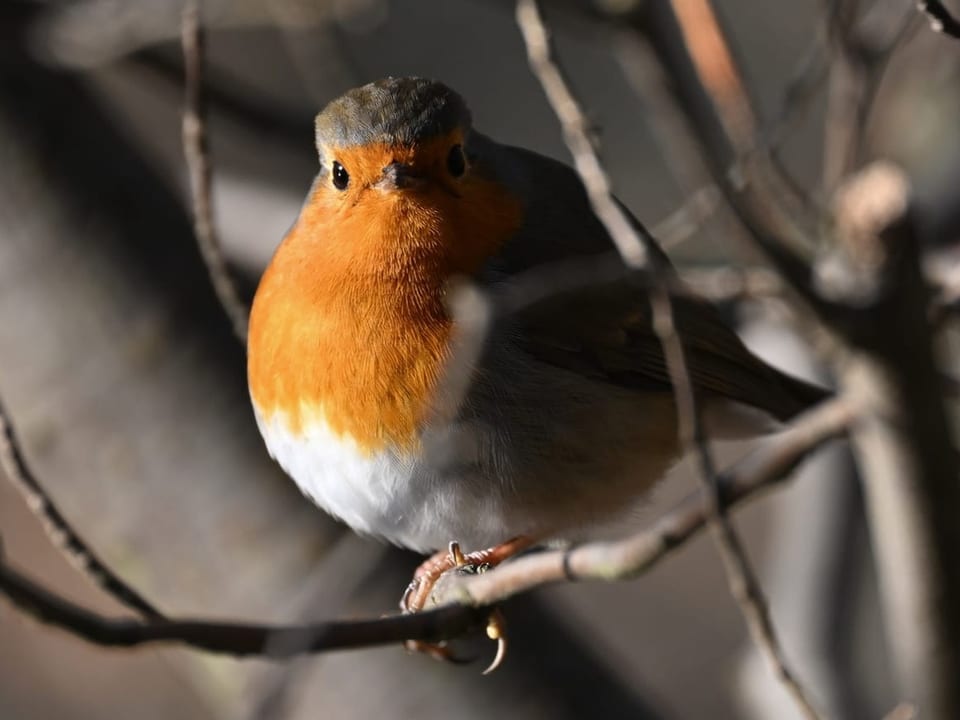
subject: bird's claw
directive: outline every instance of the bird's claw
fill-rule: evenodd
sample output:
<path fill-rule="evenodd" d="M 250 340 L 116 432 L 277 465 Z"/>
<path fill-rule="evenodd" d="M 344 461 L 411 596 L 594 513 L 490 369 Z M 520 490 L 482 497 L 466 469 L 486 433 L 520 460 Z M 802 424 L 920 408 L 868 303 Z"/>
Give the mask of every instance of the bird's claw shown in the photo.
<path fill-rule="evenodd" d="M 486 550 L 479 553 L 464 554 L 458 542 L 451 541 L 445 553 L 437 553 L 419 566 L 413 578 L 405 590 L 400 602 L 400 608 L 405 613 L 417 612 L 425 607 L 432 591 L 441 577 L 446 573 L 452 570 L 462 574 L 479 574 L 493 568 L 492 564 L 483 560 Z"/>
<path fill-rule="evenodd" d="M 415 652 L 425 654 L 437 660 L 459 665 L 469 664 L 473 662 L 474 658 L 456 656 L 446 642 L 436 643 L 431 643 L 423 641 L 413 640 L 408 640 L 404 642 L 405 649 L 409 652 Z"/>
<path fill-rule="evenodd" d="M 486 633 L 489 638 L 497 642 L 497 650 L 494 658 L 482 674 L 486 675 L 490 674 L 500 666 L 506 654 L 507 643 L 505 617 L 499 608 L 494 608 L 489 616 L 486 628 Z"/>
<path fill-rule="evenodd" d="M 519 537 L 499 546 L 485 550 L 464 554 L 458 542 L 451 542 L 446 552 L 437 553 L 418 568 L 401 598 L 400 607 L 404 613 L 418 612 L 424 608 L 435 586 L 442 576 L 451 571 L 461 574 L 479 574 L 490 570 L 503 560 L 528 547 L 532 541 L 525 537 Z M 487 637 L 497 642 L 497 653 L 484 674 L 492 673 L 503 661 L 507 648 L 506 627 L 503 613 L 498 609 L 493 609 L 489 617 L 486 628 Z M 453 657 L 446 643 L 434 644 L 418 641 L 406 641 L 405 646 L 408 650 L 422 652 L 438 659 L 460 663 L 465 660 Z"/>

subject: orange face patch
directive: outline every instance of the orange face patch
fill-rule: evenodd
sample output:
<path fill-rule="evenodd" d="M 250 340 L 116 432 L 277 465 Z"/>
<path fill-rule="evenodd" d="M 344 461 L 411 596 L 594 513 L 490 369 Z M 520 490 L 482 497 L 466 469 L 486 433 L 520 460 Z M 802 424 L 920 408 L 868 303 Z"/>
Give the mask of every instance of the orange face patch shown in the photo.
<path fill-rule="evenodd" d="M 451 323 L 443 301 L 447 283 L 454 275 L 472 275 L 520 226 L 521 205 L 503 186 L 468 172 L 460 178 L 451 177 L 446 167 L 448 152 L 460 139 L 454 134 L 413 148 L 369 146 L 324 152 L 348 171 L 351 180 L 344 191 L 334 188 L 328 174 L 316 184 L 297 222 L 278 249 L 258 288 L 250 319 L 248 374 L 252 397 L 264 417 L 282 412 L 292 432 L 302 431 L 313 419 L 323 419 L 334 432 L 351 437 L 359 446 L 371 452 L 388 446 L 411 447 L 426 420 L 447 359 Z M 377 186 L 387 165 L 402 161 L 425 179 L 416 189 L 385 189 Z"/>

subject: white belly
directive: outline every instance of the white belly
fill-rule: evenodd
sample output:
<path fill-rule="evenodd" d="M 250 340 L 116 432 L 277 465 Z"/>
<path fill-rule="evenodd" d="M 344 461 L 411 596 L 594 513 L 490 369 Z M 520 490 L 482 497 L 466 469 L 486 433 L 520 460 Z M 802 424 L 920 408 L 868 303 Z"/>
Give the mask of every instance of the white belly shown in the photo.
<path fill-rule="evenodd" d="M 302 433 L 293 434 L 279 415 L 265 418 L 257 411 L 257 422 L 271 455 L 295 481 L 303 493 L 325 510 L 359 532 L 381 537 L 395 544 L 423 552 L 439 549 L 454 539 L 473 549 L 496 544 L 512 537 L 504 519 L 503 495 L 498 490 L 499 482 L 478 477 L 470 468 L 472 451 L 465 428 L 426 433 L 422 441 L 423 457 L 416 458 L 391 451 L 367 453 L 348 438 L 338 436 L 320 419 L 304 427 Z"/>

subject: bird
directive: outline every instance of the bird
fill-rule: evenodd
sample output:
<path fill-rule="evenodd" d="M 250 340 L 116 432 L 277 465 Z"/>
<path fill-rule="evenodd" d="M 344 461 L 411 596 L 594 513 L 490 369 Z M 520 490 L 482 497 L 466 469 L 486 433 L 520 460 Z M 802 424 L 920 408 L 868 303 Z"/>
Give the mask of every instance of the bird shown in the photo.
<path fill-rule="evenodd" d="M 389 77 L 351 90 L 330 102 L 315 118 L 319 170 L 295 222 L 283 238 L 258 284 L 248 324 L 248 383 L 256 420 L 268 451 L 310 500 L 358 532 L 434 557 L 420 566 L 401 605 L 408 611 L 421 610 L 438 575 L 454 566 L 492 566 L 533 545 L 582 538 L 631 516 L 649 491 L 682 456 L 672 389 L 660 342 L 652 327 L 648 275 L 625 267 L 572 167 L 535 152 L 497 142 L 474 129 L 469 108 L 459 94 L 439 81 L 416 77 Z M 765 432 L 822 400 L 827 391 L 772 368 L 747 349 L 712 304 L 687 292 L 672 297 L 675 324 L 682 339 L 693 390 L 706 409 L 741 417 L 748 433 Z M 472 335 L 451 297 L 488 297 L 485 331 L 472 352 L 459 352 Z M 543 287 L 524 301 L 508 302 L 528 286 Z M 539 274 L 568 281 L 531 283 Z M 669 273 L 665 254 L 652 248 Z"/>

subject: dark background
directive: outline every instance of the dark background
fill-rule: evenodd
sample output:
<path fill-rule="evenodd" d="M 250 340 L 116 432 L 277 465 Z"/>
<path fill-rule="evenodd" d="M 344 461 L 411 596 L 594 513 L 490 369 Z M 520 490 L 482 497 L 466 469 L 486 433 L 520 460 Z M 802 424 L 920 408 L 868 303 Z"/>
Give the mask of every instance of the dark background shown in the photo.
<path fill-rule="evenodd" d="M 391 611 L 417 559 L 346 533 L 303 499 L 266 456 L 247 402 L 242 353 L 208 284 L 192 233 L 180 135 L 181 73 L 178 2 L 10 2 L 0 8 L 0 388 L 36 469 L 69 518 L 121 574 L 169 613 L 280 621 L 369 616 Z M 0 718 L 92 718 L 645 717 L 687 718 L 792 717 L 753 651 L 714 550 L 703 535 L 636 582 L 546 589 L 507 607 L 514 647 L 502 671 L 480 678 L 480 666 L 446 667 L 391 647 L 277 663 L 221 659 L 177 649 L 102 650 L 34 623 L 0 602 Z M 293 220 L 316 169 L 311 117 L 340 91 L 389 74 L 436 76 L 468 98 L 478 127 L 497 139 L 567 159 L 557 124 L 527 66 L 510 2 L 224 0 L 206 3 L 215 213 L 227 257 L 250 285 Z M 808 467 L 802 482 L 738 514 L 752 556 L 760 566 L 789 658 L 841 717 L 878 717 L 893 706 L 857 501 L 842 451 Z M 700 166 L 666 154 L 650 118 L 656 108 L 635 92 L 617 60 L 617 38 L 568 3 L 550 5 L 561 58 L 600 133 L 617 192 L 638 216 L 655 228 L 708 180 Z M 864 157 L 892 157 L 907 166 L 922 197 L 957 182 L 958 50 L 913 22 L 886 75 L 864 138 Z M 719 1 L 718 5 L 766 121 L 775 117 L 819 26 L 819 3 Z M 65 594 L 107 612 L 121 612 L 59 557 L 14 489 L 0 482 L 0 527 L 10 560 Z M 783 156 L 816 203 L 823 165 L 822 128 L 827 90 L 823 88 L 789 133 Z M 728 218 L 720 214 L 670 252 L 687 267 L 748 263 Z M 812 370 L 776 304 L 762 309 L 749 335 L 763 352 L 802 373 Z M 694 485 L 684 464 L 666 480 L 637 518 L 647 522 Z M 894 25 L 914 11 L 907 2 L 864 3 L 864 24 Z"/>

